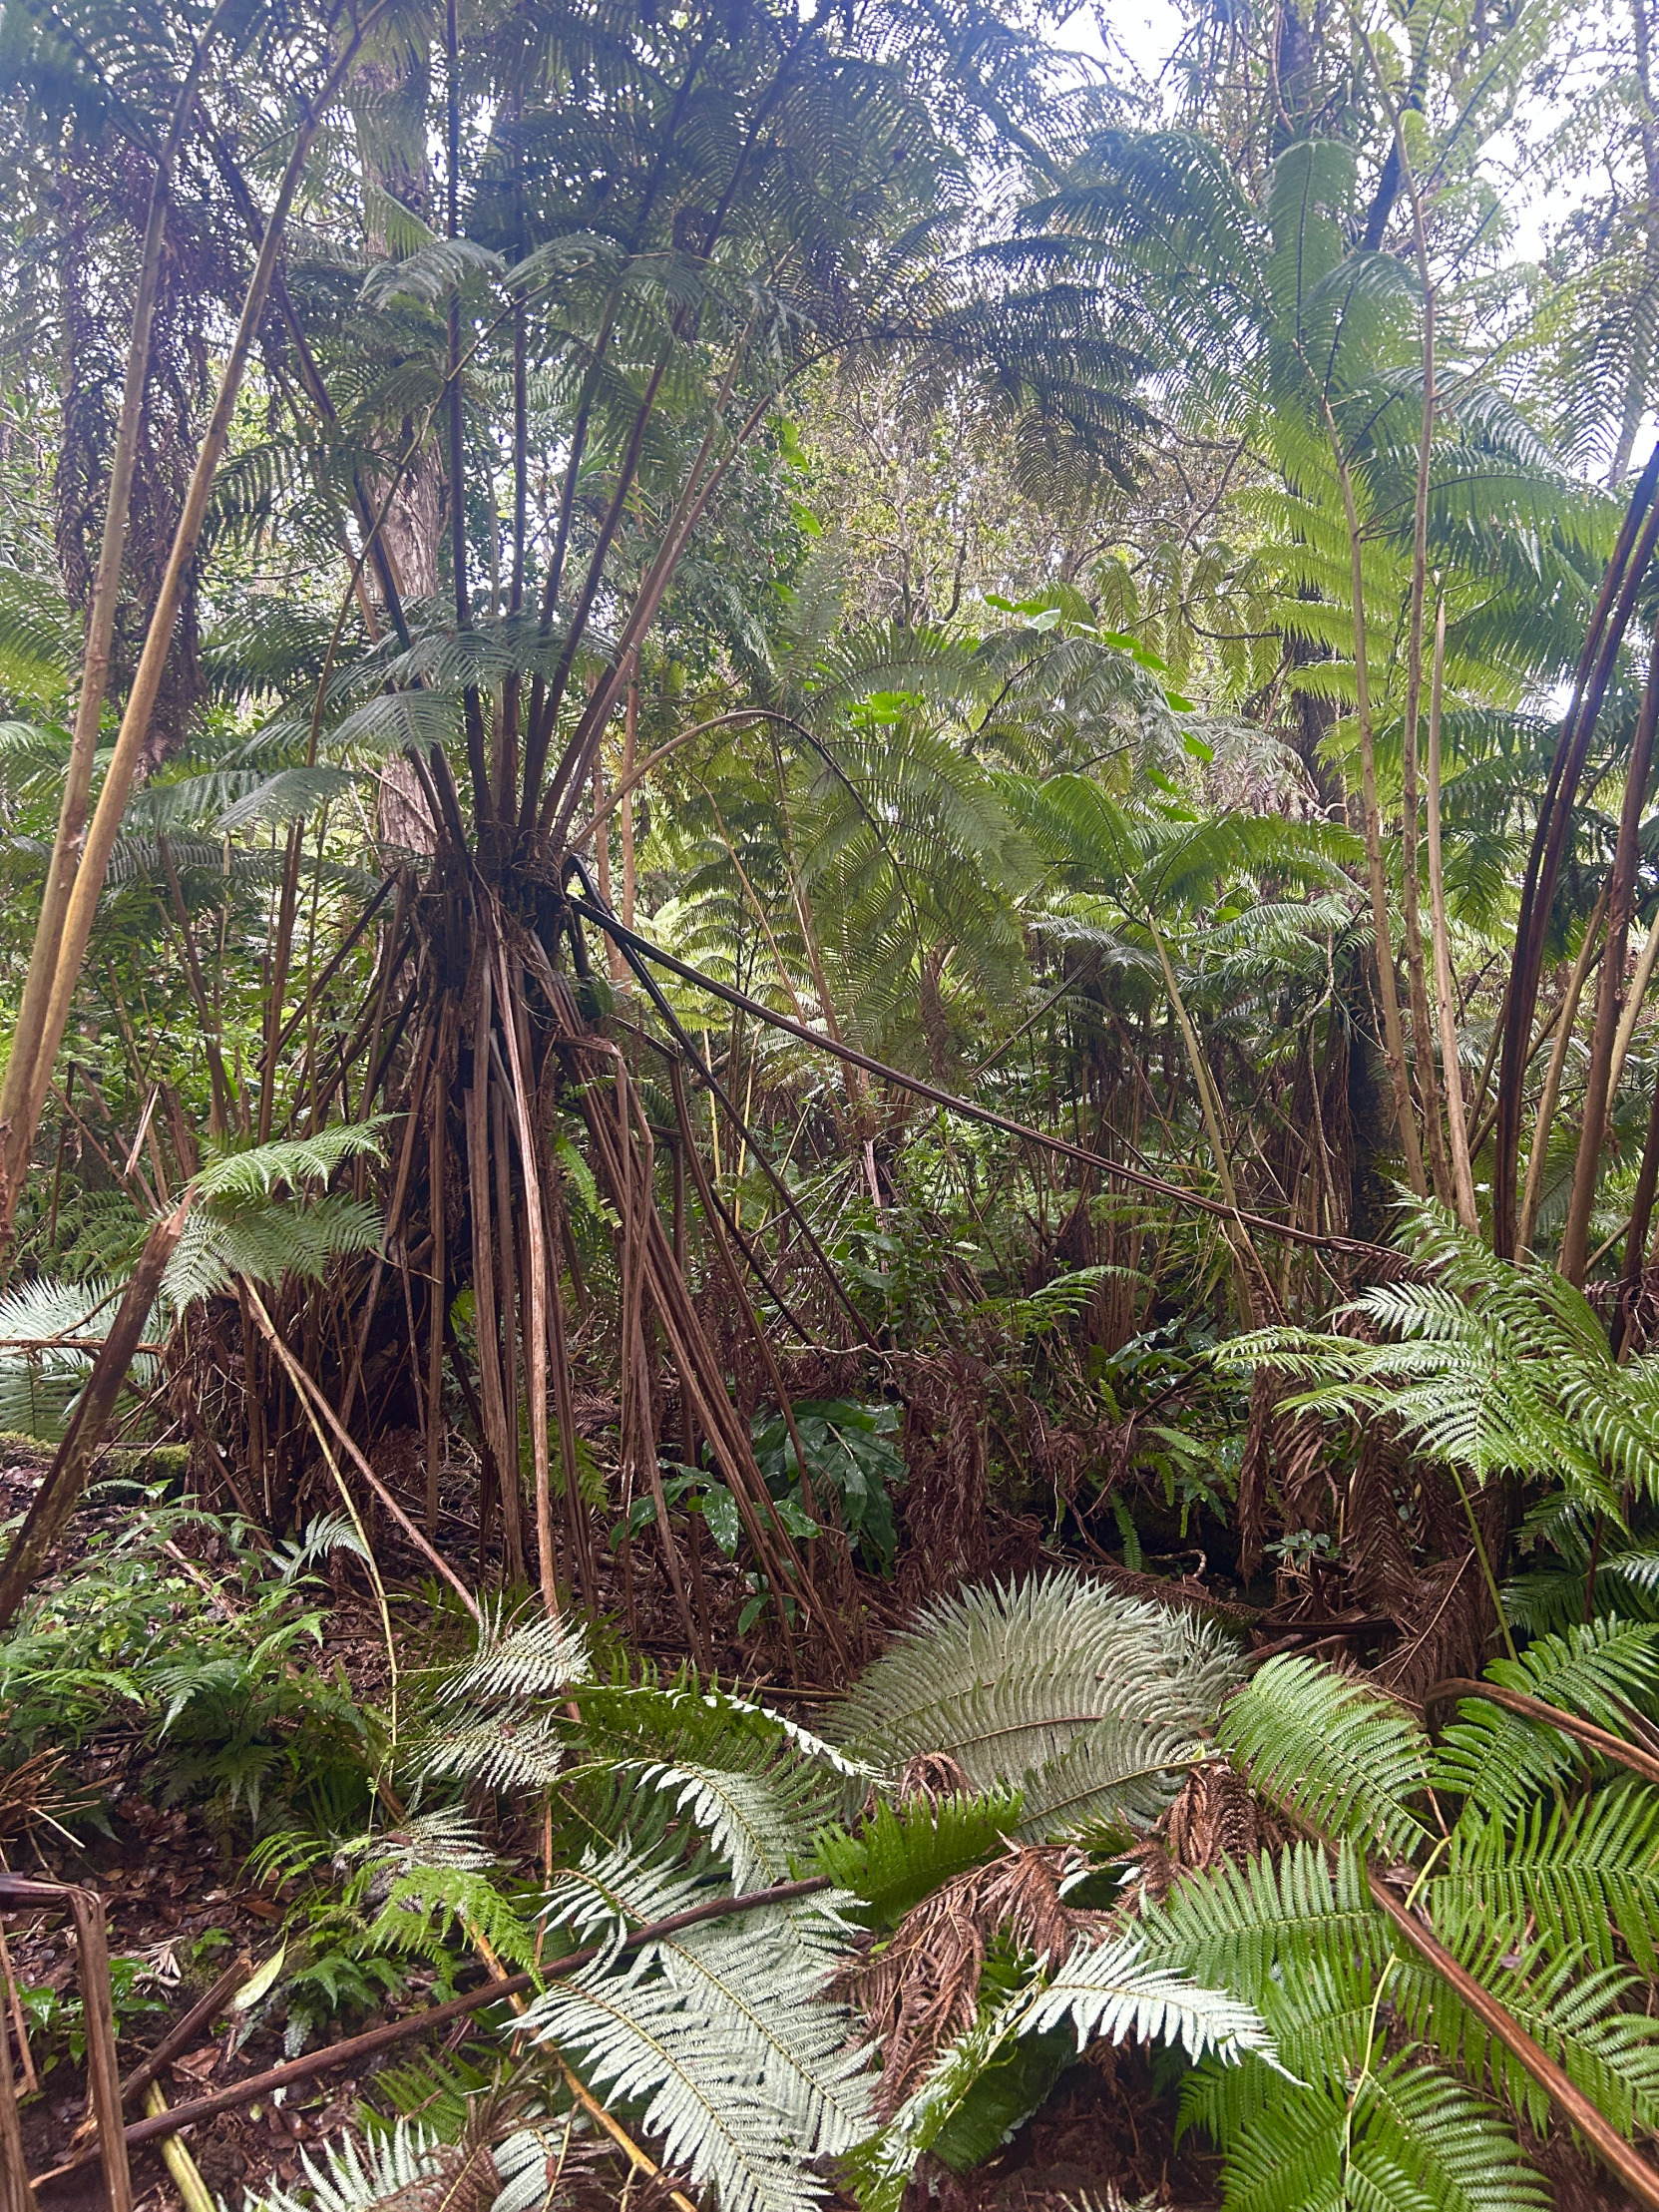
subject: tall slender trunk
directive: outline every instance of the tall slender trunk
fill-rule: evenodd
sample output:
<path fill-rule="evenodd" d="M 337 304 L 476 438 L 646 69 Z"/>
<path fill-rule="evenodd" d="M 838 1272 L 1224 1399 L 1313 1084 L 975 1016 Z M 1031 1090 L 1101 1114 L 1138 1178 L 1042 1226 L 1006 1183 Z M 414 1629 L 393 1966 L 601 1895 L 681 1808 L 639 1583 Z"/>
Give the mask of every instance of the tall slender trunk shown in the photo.
<path fill-rule="evenodd" d="M 1529 1248 L 1541 1196 L 1549 1132 L 1552 1123 L 1583 987 L 1595 959 L 1606 903 L 1605 890 L 1589 917 L 1563 999 L 1537 1112 L 1514 1248 L 1522 1256 Z"/>
<path fill-rule="evenodd" d="M 634 672 L 627 688 L 624 718 L 624 742 L 620 827 L 622 874 L 622 918 L 624 928 L 634 928 L 636 876 L 632 782 L 636 764 L 639 695 L 636 654 Z"/>
<path fill-rule="evenodd" d="M 1659 538 L 1659 446 L 1658 442 L 1635 489 L 1588 626 L 1571 700 L 1551 764 L 1523 882 L 1512 961 L 1501 1014 L 1502 1046 L 1496 1100 L 1493 1175 L 1493 1248 L 1500 1257 L 1513 1257 L 1517 1245 L 1516 1192 L 1525 1070 L 1551 908 L 1590 741 L 1623 637 Z"/>
<path fill-rule="evenodd" d="M 1446 609 L 1443 597 L 1437 604 L 1429 717 L 1426 821 L 1431 883 L 1431 921 L 1443 1079 L 1451 1148 L 1454 1203 L 1461 1225 L 1472 1232 L 1478 1228 L 1458 1052 L 1457 999 L 1451 958 L 1442 843 L 1442 726 L 1446 633 Z"/>
<path fill-rule="evenodd" d="M 1375 740 L 1369 685 L 1362 541 L 1350 473 L 1334 420 L 1327 422 L 1340 483 L 1349 538 L 1355 648 L 1356 709 L 1361 749 L 1364 828 L 1373 923 L 1376 970 L 1384 1031 L 1384 1044 L 1402 1152 L 1410 1185 L 1419 1196 L 1428 1194 L 1422 1152 L 1414 1111 L 1395 973 L 1376 777 Z"/>
<path fill-rule="evenodd" d="M 1398 148 L 1416 219 L 1420 278 L 1424 293 L 1423 360 L 1424 386 L 1415 494 L 1413 560 L 1407 647 L 1407 690 L 1403 721 L 1403 898 L 1404 944 L 1416 1055 L 1416 1071 L 1434 1189 L 1442 1203 L 1452 1203 L 1453 1191 L 1440 1109 L 1421 923 L 1418 851 L 1419 829 L 1419 719 L 1423 687 L 1423 654 L 1428 574 L 1428 506 L 1436 403 L 1435 298 L 1421 209 L 1396 118 Z"/>
<path fill-rule="evenodd" d="M 1612 873 L 1609 886 L 1606 948 L 1600 976 L 1579 1145 L 1559 1261 L 1561 1272 L 1577 1287 L 1583 1286 L 1588 1250 L 1588 1236 L 1611 1098 L 1611 1062 L 1626 989 L 1625 962 L 1640 854 L 1639 829 L 1648 787 L 1659 708 L 1659 638 L 1656 634 L 1626 776 Z"/>
<path fill-rule="evenodd" d="M 457 629 L 464 632 L 472 628 L 468 572 L 460 288 L 458 281 L 451 286 L 447 315 L 447 464 L 452 573 Z M 457 0 L 445 0 L 447 177 L 446 182 L 446 235 L 453 240 L 459 236 L 460 121 L 460 68 Z M 464 726 L 474 817 L 482 842 L 493 833 L 494 811 L 481 692 L 477 683 L 468 683 L 463 694 Z"/>

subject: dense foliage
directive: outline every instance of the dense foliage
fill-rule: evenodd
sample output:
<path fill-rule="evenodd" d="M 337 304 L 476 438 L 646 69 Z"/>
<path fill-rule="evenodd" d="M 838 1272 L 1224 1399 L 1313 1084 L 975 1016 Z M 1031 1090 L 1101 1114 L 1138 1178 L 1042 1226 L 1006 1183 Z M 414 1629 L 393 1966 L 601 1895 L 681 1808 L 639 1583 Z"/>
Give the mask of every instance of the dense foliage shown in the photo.
<path fill-rule="evenodd" d="M 1659 951 L 1659 138 L 1646 3 L 1181 9 L 1162 75 L 1015 0 L 372 0 L 361 6 L 0 4 L 0 1428 L 9 1435 L 0 1579 L 0 1843 L 96 1887 L 170 1819 L 269 1925 L 200 2088 L 509 1976 L 508 1995 L 362 2078 L 354 2126 L 306 2166 L 247 2175 L 249 2204 L 583 2206 L 657 2194 L 711 2212 L 1092 2202 L 1038 2148 L 1085 2111 L 1103 2202 L 1452 2212 L 1659 2197 L 1659 1073 L 1649 995 Z M 45 2075 L 84 2060 L 85 2000 L 0 1956 L 24 2121 L 72 2157 Z M 151 2033 L 161 1967 L 115 1962 L 120 2032 Z M 220 1965 L 207 1938 L 152 1948 L 204 1989 Z"/>

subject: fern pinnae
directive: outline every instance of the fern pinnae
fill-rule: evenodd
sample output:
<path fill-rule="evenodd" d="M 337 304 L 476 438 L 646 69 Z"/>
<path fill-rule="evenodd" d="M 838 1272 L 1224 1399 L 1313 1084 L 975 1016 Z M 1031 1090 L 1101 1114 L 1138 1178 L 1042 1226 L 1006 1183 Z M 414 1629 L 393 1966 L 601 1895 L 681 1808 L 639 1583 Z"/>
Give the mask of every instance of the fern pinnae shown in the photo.
<path fill-rule="evenodd" d="M 409 1756 L 423 1775 L 451 1777 L 486 1788 L 552 1788 L 568 1765 L 569 1729 L 553 1717 L 515 1714 L 437 1725 L 409 1745 Z"/>
<path fill-rule="evenodd" d="M 1575 1802 L 1535 1801 L 1517 1823 L 1466 1809 L 1452 1833 L 1446 1871 L 1435 1877 L 1431 1892 L 1433 1911 L 1452 1930 L 1505 1923 L 1518 1928 L 1531 1921 L 1550 1950 L 1601 1967 L 1615 1964 L 1615 1932 L 1642 1972 L 1652 1975 L 1659 1960 L 1659 1794 L 1637 1781 L 1625 1779 Z"/>
<path fill-rule="evenodd" d="M 1630 1972 L 1609 1966 L 1585 1971 L 1579 1954 L 1551 1958 L 1518 1927 L 1464 1931 L 1459 1962 L 1628 2138 L 1653 2126 L 1659 2110 L 1659 2025 L 1629 2003 L 1642 1988 Z M 1391 1986 L 1401 2018 L 1464 2077 L 1520 2113 L 1539 2136 L 1547 2134 L 1552 2116 L 1550 2095 L 1440 1978 L 1416 1961 L 1402 1961 Z"/>
<path fill-rule="evenodd" d="M 486 1606 L 478 1629 L 475 1655 L 440 1681 L 435 1690 L 436 1701 L 443 1705 L 467 1705 L 492 1700 L 556 1696 L 592 1676 L 585 1628 L 559 1615 L 538 1611 L 525 1618 L 509 1618 L 503 1599 Z"/>
<path fill-rule="evenodd" d="M 619 1973 L 615 1952 L 551 1986 L 525 2015 L 536 2036 L 576 2054 L 595 2085 L 645 2103 L 644 2124 L 697 2185 L 712 2185 L 724 2212 L 769 2212 L 818 2201 L 825 2191 L 807 2161 L 850 2148 L 869 2126 L 868 2058 L 849 2044 L 849 2016 L 819 1994 L 845 1935 L 833 1917 L 800 1904 L 757 1912 L 728 1923 L 708 1922 L 640 1948 Z M 607 1866 L 589 1869 L 586 1898 L 553 1901 L 583 1931 L 644 1916 L 657 1920 L 707 1898 L 702 1884 L 660 1864 L 628 1866 L 615 1853 Z"/>
<path fill-rule="evenodd" d="M 1298 1818 L 1331 1835 L 1346 1835 L 1405 1860 L 1416 1859 L 1431 1841 L 1431 1831 L 1409 1802 L 1427 1791 L 1430 1780 L 1429 1745 L 1420 1726 L 1404 1706 L 1310 1658 L 1292 1653 L 1272 1657 L 1221 1714 L 1216 1739 L 1246 1766 L 1253 1785 Z"/>
<path fill-rule="evenodd" d="M 1272 2060 L 1273 2042 L 1267 2023 L 1253 2005 L 1222 1989 L 1204 1988 L 1175 1968 L 1147 1964 L 1144 1943 L 1134 1935 L 1093 1942 L 1081 1938 L 1064 1964 L 1047 1978 L 1021 2020 L 1021 2032 L 1040 2033 L 1067 2020 L 1075 2028 L 1079 2053 L 1097 2036 L 1119 2043 L 1131 2033 L 1142 2041 L 1178 2042 L 1193 2061 L 1211 2052 L 1223 2063 L 1235 2063 L 1246 2051 Z"/>
<path fill-rule="evenodd" d="M 1617 1735 L 1628 1733 L 1627 1707 L 1643 1708 L 1659 1693 L 1659 1625 L 1603 1617 L 1535 1636 L 1518 1659 L 1494 1661 L 1486 1671 L 1492 1682 L 1588 1719 Z M 1486 1700 L 1469 1696 L 1458 1701 L 1458 1718 L 1447 1727 L 1433 1762 L 1434 1786 L 1455 1792 L 1480 1811 L 1510 1817 L 1542 1789 L 1587 1765 L 1589 1756 L 1575 1739 L 1543 1721 L 1508 1712 Z"/>
<path fill-rule="evenodd" d="M 948 1751 L 978 1788 L 1018 1787 L 1026 1798 L 1022 1833 L 1037 1837 L 1109 1812 L 1150 1821 L 1171 1796 L 1199 1731 L 1238 1676 L 1238 1654 L 1218 1632 L 1190 1618 L 1122 1595 L 1074 1571 L 1062 1570 L 1017 1585 L 974 1588 L 935 1605 L 870 1669 L 836 1714 L 837 1734 L 855 1753 L 895 1766 L 921 1752 Z"/>
<path fill-rule="evenodd" d="M 422 2184 L 441 2179 L 448 2161 L 444 2147 L 429 2132 L 405 2119 L 377 2139 L 348 2134 L 324 2146 L 320 2166 L 305 2148 L 299 2153 L 307 2184 L 305 2197 L 295 2196 L 279 2186 L 244 2199 L 249 2212 L 370 2212 Z"/>

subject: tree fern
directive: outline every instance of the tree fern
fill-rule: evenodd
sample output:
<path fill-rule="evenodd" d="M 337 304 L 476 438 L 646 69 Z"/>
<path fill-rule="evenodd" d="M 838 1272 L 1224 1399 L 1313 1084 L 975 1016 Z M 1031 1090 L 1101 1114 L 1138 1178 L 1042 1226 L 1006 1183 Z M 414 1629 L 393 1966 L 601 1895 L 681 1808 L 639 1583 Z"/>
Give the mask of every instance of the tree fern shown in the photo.
<path fill-rule="evenodd" d="M 1071 1569 L 1013 1586 L 976 1588 L 932 1606 L 867 1673 L 836 1713 L 835 1733 L 849 1749 L 895 1766 L 918 1752 L 948 1751 L 978 1788 L 1019 1788 L 1024 1800 L 1021 1834 L 1029 1838 L 1062 1834 L 1107 1819 L 1149 1822 L 1171 1797 L 1222 1695 L 1238 1678 L 1238 1653 L 1220 1633 L 1182 1614 L 1125 1598 Z"/>
<path fill-rule="evenodd" d="M 1220 1716 L 1216 1738 L 1243 1765 L 1255 1787 L 1292 1814 L 1328 1834 L 1353 1837 L 1369 1849 L 1383 1848 L 1399 1858 L 1415 1859 L 1430 1841 L 1430 1827 L 1409 1801 L 1422 1796 L 1430 1781 L 1429 1743 L 1421 1727 L 1403 1705 L 1306 1657 L 1283 1653 L 1267 1662 Z"/>

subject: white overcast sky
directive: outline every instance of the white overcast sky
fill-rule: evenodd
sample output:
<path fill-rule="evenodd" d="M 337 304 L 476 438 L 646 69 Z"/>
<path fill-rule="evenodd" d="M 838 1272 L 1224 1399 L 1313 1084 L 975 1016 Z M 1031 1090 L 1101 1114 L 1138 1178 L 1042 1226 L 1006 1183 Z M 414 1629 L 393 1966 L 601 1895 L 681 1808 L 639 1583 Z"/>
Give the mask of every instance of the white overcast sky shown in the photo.
<path fill-rule="evenodd" d="M 1056 46 L 1103 62 L 1108 57 L 1108 40 L 1147 80 L 1155 80 L 1179 42 L 1185 24 L 1181 12 L 1170 0 L 1082 0 L 1075 13 L 1050 37 Z M 1515 224 L 1511 244 L 1512 258 L 1526 261 L 1541 256 L 1545 208 L 1525 188 L 1525 161 L 1516 164 L 1517 173 L 1503 180 L 1503 196 Z M 1540 127 L 1547 118 L 1534 106 L 1529 119 Z M 1501 158 L 1506 143 L 1500 138 L 1491 150 Z M 1551 211 L 1558 221 L 1562 210 Z"/>

